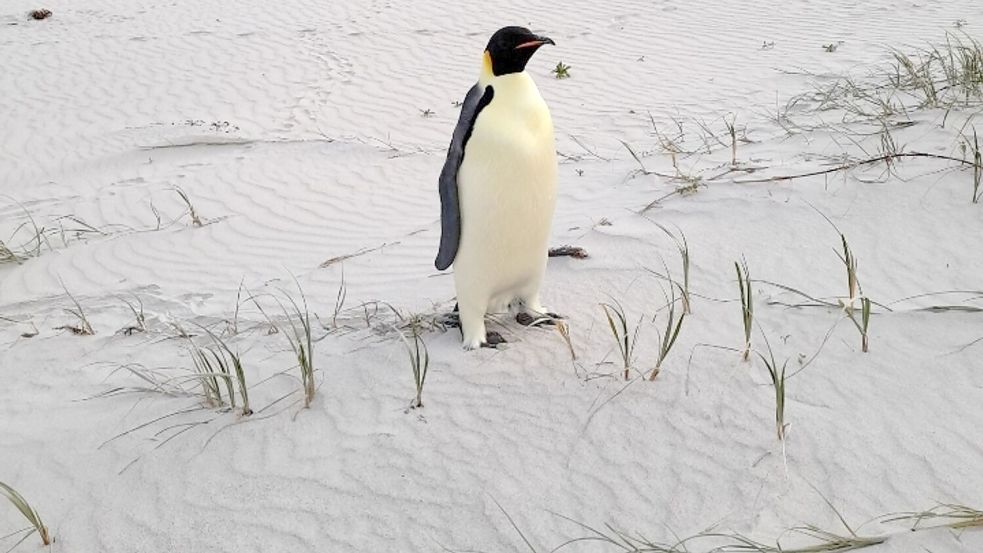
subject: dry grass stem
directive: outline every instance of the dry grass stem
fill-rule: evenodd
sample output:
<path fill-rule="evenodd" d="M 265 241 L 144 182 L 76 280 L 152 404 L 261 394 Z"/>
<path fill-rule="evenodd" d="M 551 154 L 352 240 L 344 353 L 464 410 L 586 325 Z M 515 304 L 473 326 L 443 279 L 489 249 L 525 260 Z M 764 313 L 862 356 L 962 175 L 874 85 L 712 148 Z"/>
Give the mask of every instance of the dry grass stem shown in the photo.
<path fill-rule="evenodd" d="M 40 516 L 21 494 L 5 483 L 0 482 L 0 494 L 6 497 L 9 501 L 24 517 L 33 527 L 30 532 L 14 545 L 14 548 L 30 536 L 31 533 L 37 532 L 41 539 L 43 545 L 48 546 L 54 541 L 49 532 L 48 528 L 44 525 Z"/>

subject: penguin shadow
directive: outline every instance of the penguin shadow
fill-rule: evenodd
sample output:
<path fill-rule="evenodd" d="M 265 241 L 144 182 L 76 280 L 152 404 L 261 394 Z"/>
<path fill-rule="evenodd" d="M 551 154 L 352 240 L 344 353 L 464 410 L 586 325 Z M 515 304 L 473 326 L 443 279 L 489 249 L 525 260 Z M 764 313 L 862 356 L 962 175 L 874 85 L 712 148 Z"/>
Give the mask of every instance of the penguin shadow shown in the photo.
<path fill-rule="evenodd" d="M 510 312 L 517 311 L 514 318 L 517 323 L 526 327 L 534 327 L 555 326 L 563 317 L 555 313 L 548 312 L 537 317 L 520 309 L 521 305 L 509 304 Z M 459 306 L 456 302 L 453 310 L 449 313 L 443 314 L 439 319 L 439 323 L 448 328 L 457 328 L 461 333 L 463 340 L 463 331 L 461 327 L 459 313 Z M 486 341 L 481 344 L 483 348 L 497 349 L 498 346 L 509 342 L 498 332 L 490 330 L 486 332 Z"/>

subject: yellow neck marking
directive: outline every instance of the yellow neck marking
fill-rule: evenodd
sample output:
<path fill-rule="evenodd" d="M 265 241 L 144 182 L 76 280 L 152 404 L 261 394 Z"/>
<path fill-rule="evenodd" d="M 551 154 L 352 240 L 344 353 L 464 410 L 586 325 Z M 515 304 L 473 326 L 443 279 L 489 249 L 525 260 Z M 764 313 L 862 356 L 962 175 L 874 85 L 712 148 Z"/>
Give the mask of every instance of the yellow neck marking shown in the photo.
<path fill-rule="evenodd" d="M 487 85 L 494 77 L 492 62 L 490 53 L 486 50 L 483 55 L 483 59 L 482 68 L 479 80 L 480 83 Z"/>

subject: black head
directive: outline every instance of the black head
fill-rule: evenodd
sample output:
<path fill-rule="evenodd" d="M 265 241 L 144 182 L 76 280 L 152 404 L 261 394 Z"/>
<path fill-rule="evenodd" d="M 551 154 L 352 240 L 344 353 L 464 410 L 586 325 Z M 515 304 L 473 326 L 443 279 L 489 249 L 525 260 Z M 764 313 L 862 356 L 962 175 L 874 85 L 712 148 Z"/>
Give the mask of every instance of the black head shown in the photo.
<path fill-rule="evenodd" d="M 497 76 L 523 71 L 528 61 L 541 45 L 548 44 L 555 44 L 552 39 L 534 34 L 527 28 L 515 26 L 509 26 L 498 30 L 489 40 L 486 50 L 491 59 L 493 73 Z"/>

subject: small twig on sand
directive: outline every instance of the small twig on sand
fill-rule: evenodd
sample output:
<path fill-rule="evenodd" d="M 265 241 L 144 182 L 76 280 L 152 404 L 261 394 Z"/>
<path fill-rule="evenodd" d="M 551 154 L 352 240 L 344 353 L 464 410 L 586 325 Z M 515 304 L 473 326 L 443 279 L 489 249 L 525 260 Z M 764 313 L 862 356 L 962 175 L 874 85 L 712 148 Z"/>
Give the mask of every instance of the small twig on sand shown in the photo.
<path fill-rule="evenodd" d="M 589 257 L 588 252 L 583 248 L 575 246 L 565 245 L 549 249 L 548 253 L 548 257 L 572 257 L 578 259 L 585 259 Z"/>
<path fill-rule="evenodd" d="M 374 248 L 363 248 L 353 253 L 339 256 L 331 258 L 323 262 L 319 266 L 319 268 L 325 268 L 342 261 L 380 250 L 388 246 L 399 245 L 401 242 L 394 242 L 384 243 Z"/>
<path fill-rule="evenodd" d="M 783 175 L 768 177 L 757 179 L 739 179 L 740 184 L 770 182 L 823 175 L 851 169 L 865 165 L 891 161 L 896 159 L 905 158 L 932 158 L 955 162 L 969 166 L 973 166 L 972 162 L 963 159 L 945 155 L 922 152 L 901 152 L 899 153 L 890 153 L 871 158 L 861 160 L 836 166 L 828 169 L 790 175 Z"/>
<path fill-rule="evenodd" d="M 573 135 L 569 135 L 572 140 L 586 152 L 596 158 L 603 161 L 611 161 L 610 159 L 599 155 L 596 151 L 590 148 L 583 143 L 577 136 Z"/>

